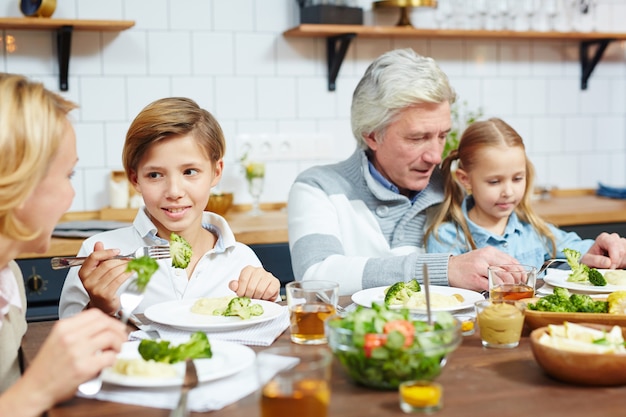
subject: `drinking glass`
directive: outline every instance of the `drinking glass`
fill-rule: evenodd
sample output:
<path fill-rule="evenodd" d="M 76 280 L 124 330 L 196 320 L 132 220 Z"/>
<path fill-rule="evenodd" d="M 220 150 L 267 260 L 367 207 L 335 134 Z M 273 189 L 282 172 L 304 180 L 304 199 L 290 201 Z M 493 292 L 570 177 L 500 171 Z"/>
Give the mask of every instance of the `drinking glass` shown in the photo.
<path fill-rule="evenodd" d="M 324 320 L 335 313 L 338 300 L 338 295 L 339 287 L 338 283 L 333 281 L 312 280 L 310 281 L 297 281 L 291 282 L 286 285 L 286 293 L 287 303 L 290 314 L 290 322 L 291 338 L 292 342 L 300 344 L 320 344 L 327 343 L 324 326 Z"/>
<path fill-rule="evenodd" d="M 328 349 L 317 347 L 308 347 L 296 345 L 269 348 L 257 353 L 257 373 L 262 387 L 260 403 L 262 417 L 281 417 L 288 416 L 311 417 L 327 417 L 330 397 L 330 383 L 332 354 Z"/>
<path fill-rule="evenodd" d="M 512 300 L 503 300 L 499 301 L 489 300 L 482 300 L 475 303 L 478 327 L 480 332 L 481 339 L 483 347 L 494 348 L 513 348 L 518 346 L 520 340 L 524 322 L 524 316 L 526 304 L 524 302 Z"/>
<path fill-rule="evenodd" d="M 536 282 L 537 270 L 534 266 L 523 265 L 519 264 L 490 266 L 488 269 L 488 278 L 490 299 L 495 301 L 508 300 L 516 300 L 534 297 L 535 286 Z"/>

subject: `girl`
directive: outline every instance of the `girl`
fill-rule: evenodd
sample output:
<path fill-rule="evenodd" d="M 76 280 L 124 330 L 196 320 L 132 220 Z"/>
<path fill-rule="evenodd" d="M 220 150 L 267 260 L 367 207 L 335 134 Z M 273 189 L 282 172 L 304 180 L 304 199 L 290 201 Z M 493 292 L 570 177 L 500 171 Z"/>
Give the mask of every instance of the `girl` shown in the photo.
<path fill-rule="evenodd" d="M 593 246 L 594 240 L 583 240 L 577 234 L 565 232 L 545 222 L 534 213 L 531 204 L 534 175 L 533 165 L 527 158 L 522 138 L 513 128 L 500 119 L 494 118 L 473 123 L 463 133 L 458 149 L 453 151 L 441 164 L 445 187 L 445 197 L 440 210 L 426 231 L 426 248 L 428 252 L 450 252 L 457 255 L 481 247 L 492 246 L 514 257 L 522 264 L 541 267 L 545 260 L 556 257 L 564 258 L 561 249 L 568 248 L 575 249 L 584 254 Z M 458 167 L 454 174 L 451 169 L 453 162 L 458 160 Z M 609 238 L 608 234 L 604 233 L 602 239 Z M 611 239 L 622 239 L 611 235 Z"/>
<path fill-rule="evenodd" d="M 126 260 L 110 259 L 117 254 L 132 252 L 142 246 L 167 244 L 172 231 L 185 238 L 194 250 L 191 262 L 185 270 L 172 267 L 170 259 L 158 260 L 159 267 L 147 287 L 144 299 L 134 312 L 142 313 L 148 306 L 169 300 L 236 295 L 275 301 L 279 295 L 280 283 L 272 274 L 264 270 L 252 249 L 236 240 L 225 219 L 218 215 L 204 211 L 212 188 L 218 183 L 222 175 L 225 140 L 220 126 L 211 114 L 188 98 L 166 98 L 153 102 L 141 111 L 129 128 L 123 150 L 123 163 L 128 180 L 142 196 L 145 204 L 138 212 L 132 226 L 95 235 L 83 243 L 79 256 L 94 252 L 93 262 L 85 263 L 79 272 L 74 268 L 69 271 L 62 291 L 60 303 L 60 317 L 74 315 L 88 306 L 98 308 L 109 314 L 116 314 L 120 307 L 118 291 L 130 275 L 126 270 Z M 104 250 L 105 246 L 117 248 Z"/>
<path fill-rule="evenodd" d="M 40 83 L 30 81 L 23 76 L 0 73 L 0 152 L 2 159 L 0 166 L 0 275 L 0 416 L 25 417 L 39 416 L 56 403 L 71 398 L 80 384 L 92 378 L 104 368 L 113 365 L 117 353 L 127 338 L 125 325 L 96 310 L 81 313 L 75 317 L 57 322 L 35 358 L 24 372 L 20 352 L 20 346 L 27 327 L 25 315 L 27 308 L 22 274 L 14 258 L 23 253 L 44 253 L 49 249 L 52 231 L 62 215 L 70 206 L 74 196 L 71 178 L 77 159 L 75 132 L 67 116 L 77 105 L 49 91 Z"/>

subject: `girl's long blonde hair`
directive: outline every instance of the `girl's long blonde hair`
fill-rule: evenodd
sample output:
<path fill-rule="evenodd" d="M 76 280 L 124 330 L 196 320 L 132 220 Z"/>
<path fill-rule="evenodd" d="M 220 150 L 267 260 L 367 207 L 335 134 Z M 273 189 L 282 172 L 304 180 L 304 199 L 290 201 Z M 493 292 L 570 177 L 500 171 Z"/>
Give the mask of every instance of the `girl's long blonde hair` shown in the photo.
<path fill-rule="evenodd" d="M 451 222 L 456 225 L 458 234 L 465 236 L 465 243 L 468 250 L 473 250 L 477 248 L 462 210 L 462 204 L 466 194 L 462 186 L 455 178 L 452 165 L 458 159 L 458 167 L 468 172 L 476 165 L 481 162 L 481 151 L 487 147 L 505 146 L 512 147 L 518 147 L 525 151 L 525 147 L 521 136 L 509 125 L 499 118 L 492 118 L 485 121 L 479 121 L 469 125 L 462 135 L 458 149 L 452 151 L 442 162 L 441 169 L 444 182 L 444 198 L 439 211 L 426 231 L 425 240 L 432 234 L 438 240 L 438 227 L 445 222 Z M 532 226 L 542 239 L 546 250 L 551 253 L 553 258 L 556 254 L 556 244 L 555 237 L 546 223 L 532 210 L 531 199 L 535 174 L 534 167 L 526 156 L 526 186 L 524 195 L 519 205 L 515 208 L 515 212 L 521 221 L 528 223 Z M 459 237 L 459 243 L 463 243 Z"/>

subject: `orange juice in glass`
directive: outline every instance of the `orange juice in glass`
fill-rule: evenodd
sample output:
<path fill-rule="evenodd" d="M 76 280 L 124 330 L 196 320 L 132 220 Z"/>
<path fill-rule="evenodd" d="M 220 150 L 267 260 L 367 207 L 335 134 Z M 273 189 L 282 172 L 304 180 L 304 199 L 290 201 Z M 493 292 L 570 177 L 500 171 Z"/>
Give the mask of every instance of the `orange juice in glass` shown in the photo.
<path fill-rule="evenodd" d="M 534 266 L 523 265 L 519 264 L 502 265 L 490 266 L 488 269 L 489 293 L 490 299 L 494 301 L 513 300 L 517 300 L 534 297 L 536 280 L 537 270 Z"/>
<path fill-rule="evenodd" d="M 336 312 L 335 307 L 338 301 L 338 290 L 339 286 L 336 282 L 330 281 L 315 280 L 310 281 L 291 282 L 286 285 L 286 291 L 287 303 L 290 314 L 290 323 L 291 339 L 294 343 L 303 344 L 320 344 L 327 343 L 324 327 L 324 320 Z"/>
<path fill-rule="evenodd" d="M 262 417 L 274 417 L 293 416 L 297 415 L 301 417 L 326 417 L 328 413 L 328 407 L 330 399 L 330 366 L 332 359 L 331 353 L 326 349 L 305 347 L 296 345 L 270 348 L 260 352 L 257 357 L 257 373 L 260 377 L 262 386 L 260 404 Z"/>

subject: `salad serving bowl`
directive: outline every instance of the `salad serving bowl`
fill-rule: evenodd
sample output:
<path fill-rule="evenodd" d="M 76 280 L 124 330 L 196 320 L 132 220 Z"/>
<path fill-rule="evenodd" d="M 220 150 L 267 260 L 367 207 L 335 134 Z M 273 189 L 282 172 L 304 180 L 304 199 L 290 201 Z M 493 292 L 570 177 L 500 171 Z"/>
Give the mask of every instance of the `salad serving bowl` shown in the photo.
<path fill-rule="evenodd" d="M 430 326 L 424 319 L 410 313 L 408 309 L 391 310 L 382 305 L 374 304 L 371 309 L 359 306 L 354 311 L 329 317 L 325 322 L 325 329 L 331 350 L 351 379 L 360 385 L 380 389 L 397 389 L 401 382 L 411 380 L 432 380 L 438 376 L 446 363 L 448 357 L 462 342 L 461 323 L 448 312 L 440 312 L 436 314 L 434 323 Z"/>

